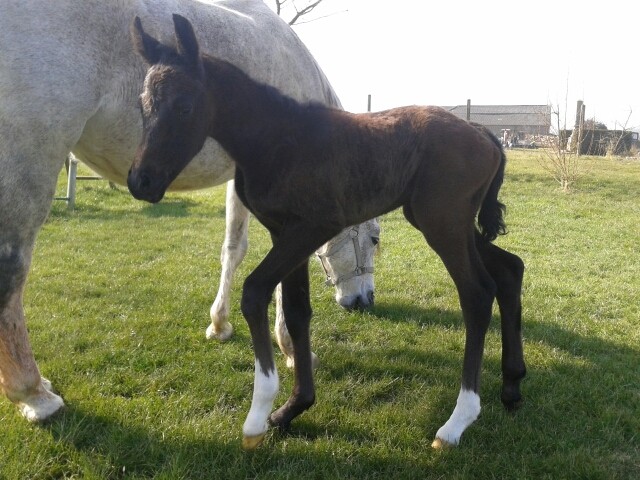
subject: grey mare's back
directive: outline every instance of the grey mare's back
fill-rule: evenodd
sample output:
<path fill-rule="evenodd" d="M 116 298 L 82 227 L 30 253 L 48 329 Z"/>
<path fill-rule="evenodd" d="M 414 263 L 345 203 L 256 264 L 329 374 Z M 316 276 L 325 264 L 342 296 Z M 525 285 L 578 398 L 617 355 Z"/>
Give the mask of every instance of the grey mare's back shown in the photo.
<path fill-rule="evenodd" d="M 19 0 L 4 2 L 0 25 L 0 116 L 8 121 L 0 119 L 0 137 L 21 138 L 20 142 L 49 142 L 50 158 L 39 157 L 37 161 L 50 164 L 46 170 L 60 168 L 62 160 L 69 150 L 100 174 L 123 185 L 141 133 L 141 123 L 137 100 L 142 87 L 146 67 L 132 49 L 128 28 L 137 14 L 149 31 L 164 41 L 173 42 L 172 13 L 179 13 L 191 20 L 202 41 L 203 51 L 231 61 L 259 80 L 273 85 L 298 100 L 312 100 L 339 106 L 339 102 L 324 75 L 295 33 L 260 0 L 233 0 L 214 2 L 202 2 L 182 0 Z M 172 190 L 193 189 L 219 184 L 233 177 L 233 166 L 228 156 L 213 140 L 209 140 L 202 152 L 173 184 Z M 42 150 L 36 146 L 23 145 L 17 151 Z M 0 162 L 12 156 L 10 151 Z"/>

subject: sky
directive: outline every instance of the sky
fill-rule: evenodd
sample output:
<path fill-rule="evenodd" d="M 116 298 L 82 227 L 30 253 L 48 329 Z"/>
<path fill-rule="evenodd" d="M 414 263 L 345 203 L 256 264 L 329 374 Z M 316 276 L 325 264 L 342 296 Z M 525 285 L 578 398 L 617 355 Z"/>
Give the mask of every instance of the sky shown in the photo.
<path fill-rule="evenodd" d="M 470 99 L 472 105 L 504 105 L 547 104 L 560 113 L 560 123 L 573 127 L 577 100 L 583 100 L 586 106 L 586 119 L 594 118 L 612 128 L 640 129 L 640 0 L 609 0 L 605 2 L 586 2 L 538 0 L 526 2 L 495 0 L 460 1 L 394 0 L 325 0 L 303 20 L 320 17 L 313 21 L 294 26 L 294 30 L 311 51 L 335 89 L 345 109 L 354 112 L 367 111 L 367 95 L 372 95 L 372 111 L 413 104 L 450 106 L 463 105 Z"/>

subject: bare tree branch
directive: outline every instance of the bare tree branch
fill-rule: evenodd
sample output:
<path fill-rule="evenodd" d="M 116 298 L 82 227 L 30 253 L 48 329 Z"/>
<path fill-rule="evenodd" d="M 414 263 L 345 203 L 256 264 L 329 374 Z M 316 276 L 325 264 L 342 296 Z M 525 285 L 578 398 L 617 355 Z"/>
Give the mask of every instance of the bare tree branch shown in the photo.
<path fill-rule="evenodd" d="M 299 11 L 294 2 L 294 7 L 296 10 L 296 15 L 289 21 L 289 25 L 294 25 L 298 20 L 298 19 L 314 10 L 323 0 L 317 0 L 314 2 L 309 4 L 305 7 L 300 10 Z"/>
<path fill-rule="evenodd" d="M 304 21 L 296 21 L 296 25 L 300 25 L 313 22 L 319 20 L 341 13 L 344 13 L 349 11 L 347 10 L 342 10 L 340 11 L 333 12 L 325 15 L 315 17 L 311 19 Z"/>
<path fill-rule="evenodd" d="M 607 156 L 612 156 L 616 154 L 622 150 L 625 150 L 624 145 L 625 139 L 629 131 L 628 126 L 629 121 L 633 112 L 631 106 L 629 109 L 629 113 L 625 122 L 621 126 L 622 130 L 619 134 L 615 134 L 609 141 L 609 145 L 607 151 Z M 614 125 L 614 130 L 617 131 L 618 129 L 618 121 Z"/>
<path fill-rule="evenodd" d="M 280 17 L 282 9 L 282 8 L 284 5 L 289 0 L 275 0 L 276 8 L 276 12 Z"/>
<path fill-rule="evenodd" d="M 291 19 L 286 22 L 291 26 L 295 24 L 308 23 L 316 20 L 320 18 L 324 18 L 331 15 L 327 15 L 307 20 L 301 22 L 300 19 L 313 11 L 323 0 L 319 0 L 307 1 L 307 5 L 299 9 L 299 8 L 295 0 L 274 0 L 275 4 L 275 12 L 282 17 L 285 10 L 289 11 L 292 10 L 296 12 Z"/>

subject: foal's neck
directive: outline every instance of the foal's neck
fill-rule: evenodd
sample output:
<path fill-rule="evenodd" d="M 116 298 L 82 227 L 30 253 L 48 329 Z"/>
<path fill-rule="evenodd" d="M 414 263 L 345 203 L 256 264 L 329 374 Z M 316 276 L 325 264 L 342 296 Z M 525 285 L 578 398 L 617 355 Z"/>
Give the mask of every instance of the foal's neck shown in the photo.
<path fill-rule="evenodd" d="M 225 61 L 210 57 L 203 58 L 213 117 L 210 135 L 221 144 L 240 166 L 249 162 L 256 162 L 276 144 L 300 127 L 300 118 L 304 115 L 305 107 L 291 98 L 284 95 L 275 88 L 258 82 L 252 79 L 239 68 Z"/>

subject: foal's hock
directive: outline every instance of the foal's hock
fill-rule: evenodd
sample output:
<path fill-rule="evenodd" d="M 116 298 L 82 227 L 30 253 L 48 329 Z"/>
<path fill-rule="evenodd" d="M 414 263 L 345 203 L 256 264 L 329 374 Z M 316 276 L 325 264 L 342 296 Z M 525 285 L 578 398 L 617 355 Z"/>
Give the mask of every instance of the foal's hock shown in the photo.
<path fill-rule="evenodd" d="M 401 207 L 406 218 L 418 230 L 443 261 L 457 289 L 466 328 L 466 338 L 461 387 L 451 418 L 437 431 L 434 446 L 459 443 L 462 433 L 480 415 L 479 382 L 485 336 L 491 316 L 494 299 L 498 301 L 502 321 L 503 371 L 502 400 L 510 409 L 520 401 L 520 381 L 525 375 L 521 335 L 521 287 L 524 267 L 520 258 L 490 243 L 505 230 L 503 218 L 504 205 L 498 200 L 506 159 L 499 142 L 483 127 L 468 123 L 437 107 L 404 107 L 377 113 L 356 115 L 314 104 L 300 104 L 271 87 L 258 83 L 232 64 L 200 53 L 198 43 L 190 22 L 174 14 L 176 48 L 165 45 L 145 33 L 138 18 L 132 28 L 134 47 L 150 65 L 141 97 L 144 133 L 129 175 L 129 189 L 136 198 L 158 202 L 169 184 L 199 151 L 207 137 L 215 138 L 236 161 L 235 189 L 246 206 L 271 233 L 274 246 L 243 284 L 242 311 L 250 328 L 255 356 L 255 378 L 252 404 L 243 428 L 245 448 L 254 448 L 262 441 L 269 424 L 283 428 L 315 402 L 309 333 L 311 310 L 309 298 L 308 256 L 344 228 Z M 281 281 L 283 310 L 294 348 L 296 385 L 284 406 L 271 413 L 279 382 L 270 341 L 267 307 L 275 287 Z"/>

